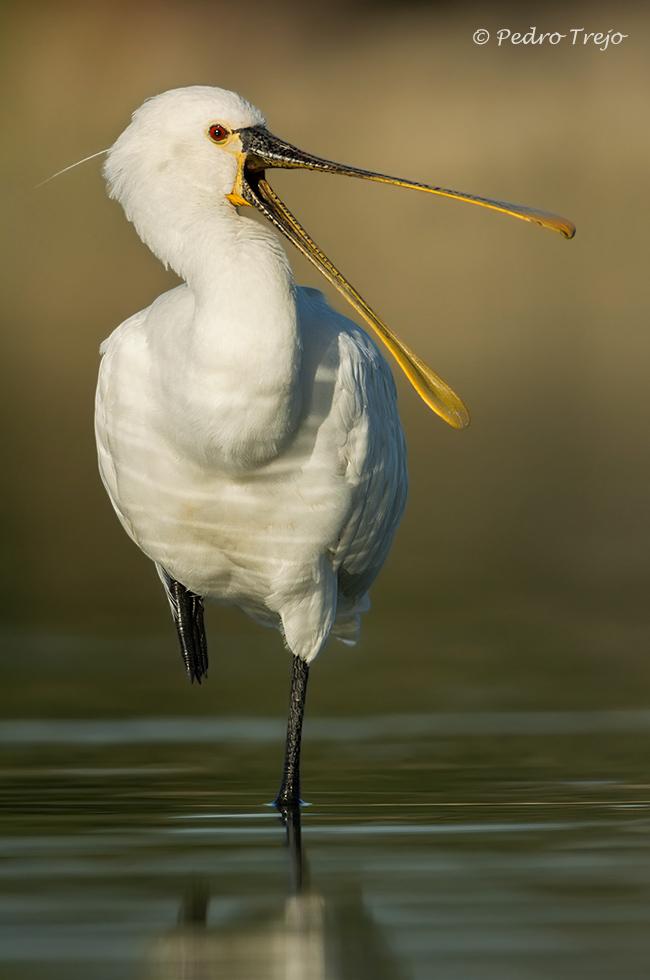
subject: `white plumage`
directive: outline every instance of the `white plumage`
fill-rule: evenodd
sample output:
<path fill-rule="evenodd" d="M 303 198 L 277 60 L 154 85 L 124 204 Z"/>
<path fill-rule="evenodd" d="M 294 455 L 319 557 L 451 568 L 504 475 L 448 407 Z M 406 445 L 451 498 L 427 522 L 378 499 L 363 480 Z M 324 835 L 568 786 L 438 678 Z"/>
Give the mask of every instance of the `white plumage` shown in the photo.
<path fill-rule="evenodd" d="M 166 93 L 144 104 L 109 153 L 105 170 L 111 194 L 119 200 L 144 242 L 185 280 L 121 325 L 104 343 L 95 410 L 100 472 L 112 503 L 127 533 L 158 566 L 198 595 L 237 605 L 259 622 L 280 627 L 290 650 L 308 663 L 319 653 L 330 633 L 346 642 L 356 640 L 360 613 L 368 607 L 367 590 L 383 564 L 404 507 L 407 480 L 404 444 L 391 372 L 369 335 L 331 308 L 319 291 L 296 286 L 276 233 L 241 215 L 227 197 L 237 178 L 237 157 L 212 145 L 205 134 L 212 120 L 224 121 L 231 129 L 261 125 L 262 115 L 237 95 L 217 89 L 199 87 Z"/>
<path fill-rule="evenodd" d="M 259 111 L 236 94 L 215 88 L 195 87 L 170 91 L 145 103 L 108 153 L 105 170 L 111 196 L 118 200 L 144 243 L 184 281 L 121 325 L 104 343 L 96 403 L 96 431 L 101 475 L 116 512 L 128 534 L 156 564 L 172 610 L 188 675 L 199 682 L 208 668 L 202 597 L 237 605 L 260 623 L 280 628 L 293 658 L 284 770 L 276 804 L 286 813 L 300 805 L 300 747 L 309 665 L 331 635 L 354 643 L 370 586 L 384 562 L 405 503 L 407 477 L 404 445 L 392 376 L 376 345 L 364 331 L 329 307 L 320 291 L 295 286 L 287 258 L 274 231 L 239 214 L 239 208 L 255 207 L 302 252 L 345 297 L 385 345 L 427 405 L 456 429 L 468 425 L 469 415 L 460 398 L 381 321 L 306 232 L 266 180 L 266 168 L 304 168 L 392 184 L 468 202 L 545 226 L 572 238 L 576 228 L 566 219 L 533 209 L 367 171 L 315 157 L 270 134 Z"/>

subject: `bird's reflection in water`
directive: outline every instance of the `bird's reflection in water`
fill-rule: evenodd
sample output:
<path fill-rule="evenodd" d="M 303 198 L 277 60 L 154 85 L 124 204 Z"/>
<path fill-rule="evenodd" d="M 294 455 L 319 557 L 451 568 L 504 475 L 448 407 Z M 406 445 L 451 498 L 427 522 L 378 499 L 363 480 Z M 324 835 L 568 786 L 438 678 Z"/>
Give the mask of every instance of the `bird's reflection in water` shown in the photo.
<path fill-rule="evenodd" d="M 405 976 L 368 909 L 358 884 L 349 885 L 335 898 L 327 898 L 312 885 L 302 842 L 300 810 L 282 812 L 289 863 L 289 892 L 276 915 L 251 921 L 245 913 L 218 925 L 208 924 L 210 900 L 221 896 L 213 893 L 205 880 L 193 880 L 180 905 L 178 926 L 155 946 L 153 975 L 160 980 L 213 980 L 218 977 L 233 980 L 354 980 L 404 980 Z"/>

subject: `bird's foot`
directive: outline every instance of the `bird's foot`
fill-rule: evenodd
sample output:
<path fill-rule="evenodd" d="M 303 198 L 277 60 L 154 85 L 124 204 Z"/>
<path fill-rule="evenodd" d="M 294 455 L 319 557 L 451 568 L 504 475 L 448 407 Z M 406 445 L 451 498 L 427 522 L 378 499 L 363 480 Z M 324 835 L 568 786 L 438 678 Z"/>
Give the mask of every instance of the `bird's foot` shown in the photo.
<path fill-rule="evenodd" d="M 274 800 L 269 805 L 280 811 L 296 811 L 311 805 L 299 798 L 279 795 L 275 800 Z"/>

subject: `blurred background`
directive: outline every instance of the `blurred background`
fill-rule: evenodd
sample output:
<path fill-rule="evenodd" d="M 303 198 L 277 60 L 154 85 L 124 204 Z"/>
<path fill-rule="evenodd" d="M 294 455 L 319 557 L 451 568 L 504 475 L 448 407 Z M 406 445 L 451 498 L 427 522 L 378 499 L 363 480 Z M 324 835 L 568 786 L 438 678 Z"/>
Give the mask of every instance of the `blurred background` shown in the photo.
<path fill-rule="evenodd" d="M 200 692 L 185 690 L 165 605 L 154 570 L 120 530 L 97 476 L 91 423 L 99 341 L 174 281 L 139 241 L 118 207 L 106 198 L 98 159 L 35 190 L 48 174 L 113 142 L 144 98 L 171 87 L 201 83 L 234 88 L 265 110 L 271 130 L 310 150 L 339 160 L 565 213 L 579 226 L 574 242 L 479 209 L 369 184 L 304 173 L 275 174 L 276 185 L 310 231 L 387 321 L 460 392 L 472 409 L 473 427 L 459 435 L 437 421 L 397 377 L 410 454 L 411 500 L 393 552 L 376 588 L 360 651 L 332 648 L 319 666 L 313 698 L 330 711 L 339 705 L 343 675 L 356 711 L 370 696 L 375 708 L 415 696 L 425 706 L 476 699 L 514 705 L 546 698 L 577 704 L 587 695 L 605 703 L 649 700 L 650 672 L 647 661 L 649 538 L 647 514 L 648 308 L 645 186 L 650 138 L 644 119 L 649 78 L 647 13 L 638 5 L 545 7 L 543 18 L 522 9 L 436 3 L 385 4 L 127 3 L 2 3 L 5 269 L 2 385 L 5 453 L 2 614 L 13 679 L 11 702 L 22 710 L 31 695 L 50 712 L 76 710 L 77 691 L 61 691 L 60 652 L 81 656 L 76 678 L 95 686 L 109 647 L 118 681 L 128 655 L 131 690 L 106 697 L 106 711 L 137 691 L 142 710 L 161 708 L 139 682 L 139 657 L 148 660 L 146 690 L 160 687 L 185 710 L 213 712 L 227 699 L 238 708 L 241 659 L 284 691 L 284 663 L 279 637 L 261 631 L 234 610 L 208 609 L 216 681 Z M 618 30 L 631 36 L 617 47 L 474 45 L 476 27 L 564 31 L 583 24 L 588 30 Z M 324 285 L 298 254 L 291 256 L 299 281 Z M 28 652 L 46 658 L 39 670 L 24 667 Z"/>
<path fill-rule="evenodd" d="M 650 357 L 647 205 L 650 14 L 640 4 L 528 4 L 213 2 L 11 2 L 0 3 L 4 301 L 0 390 L 3 443 L 0 734 L 1 803 L 0 958 L 12 980 L 158 977 L 428 978 L 522 980 L 647 976 L 650 849 L 647 761 L 650 747 L 648 362 Z M 100 343 L 118 324 L 174 284 L 105 193 L 98 159 L 35 189 L 46 176 L 112 143 L 146 96 L 197 82 L 235 89 L 262 108 L 272 131 L 316 155 L 566 214 L 579 228 L 574 241 L 486 211 L 381 186 L 308 173 L 274 173 L 273 183 L 310 232 L 385 320 L 463 396 L 474 415 L 469 431 L 453 432 L 432 415 L 396 375 L 410 456 L 410 503 L 355 651 L 332 644 L 312 670 L 304 747 L 305 835 L 311 876 L 302 896 L 296 884 L 296 833 L 288 899 L 282 829 L 268 807 L 280 766 L 289 666 L 280 638 L 231 609 L 209 606 L 210 681 L 199 688 L 186 683 L 166 602 L 152 566 L 122 532 L 99 481 L 93 435 L 93 402 Z M 496 29 L 526 30 L 620 32 L 630 36 L 617 46 L 496 46 Z M 298 279 L 334 295 L 297 254 L 291 255 Z M 479 27 L 493 34 L 483 47 L 471 40 Z"/>
<path fill-rule="evenodd" d="M 347 694 L 355 711 L 479 701 L 510 707 L 544 700 L 578 706 L 585 697 L 613 705 L 650 698 L 647 658 L 649 541 L 647 506 L 649 404 L 646 379 L 649 350 L 645 196 L 650 136 L 644 123 L 650 68 L 647 53 L 648 14 L 638 5 L 545 6 L 544 11 L 440 3 L 299 5 L 215 2 L 2 3 L 5 282 L 2 375 L 4 470 L 2 614 L 12 677 L 9 711 L 47 702 L 47 712 L 80 711 L 78 685 L 87 683 L 108 710 L 160 710 L 162 696 L 185 711 L 249 710 L 257 692 L 240 690 L 242 666 L 263 674 L 262 691 L 284 691 L 286 666 L 280 641 L 232 610 L 208 609 L 214 668 L 210 684 L 198 693 L 184 685 L 171 624 L 154 570 L 121 531 L 97 476 L 91 418 L 100 340 L 174 282 L 137 238 L 118 207 L 106 198 L 98 159 L 35 190 L 48 174 L 113 142 L 145 97 L 172 87 L 199 83 L 234 88 L 264 109 L 271 129 L 308 150 L 347 162 L 564 213 L 579 226 L 573 241 L 461 204 L 323 175 L 276 173 L 274 182 L 310 231 L 381 314 L 468 401 L 474 421 L 467 433 L 454 433 L 432 416 L 398 377 L 411 469 L 410 504 L 390 559 L 373 593 L 374 607 L 356 653 L 333 646 L 317 667 L 313 710 L 336 711 Z M 526 29 L 567 31 L 571 26 L 630 34 L 619 47 L 474 45 L 476 27 Z M 110 669 L 119 687 L 128 661 L 129 685 L 118 698 L 96 679 Z M 298 254 L 291 256 L 299 280 L 328 289 Z M 73 677 L 60 669 L 59 653 L 81 656 Z"/>

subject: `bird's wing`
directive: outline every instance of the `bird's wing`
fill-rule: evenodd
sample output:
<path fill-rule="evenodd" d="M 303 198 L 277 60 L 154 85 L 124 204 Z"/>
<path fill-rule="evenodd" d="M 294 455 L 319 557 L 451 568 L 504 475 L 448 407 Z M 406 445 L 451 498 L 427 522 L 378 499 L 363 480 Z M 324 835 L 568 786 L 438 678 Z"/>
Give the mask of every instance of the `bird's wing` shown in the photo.
<path fill-rule="evenodd" d="M 187 674 L 191 682 L 195 680 L 200 684 L 203 677 L 207 675 L 208 663 L 207 643 L 204 625 L 203 608 L 203 599 L 170 576 L 160 564 L 156 564 L 156 569 L 163 585 L 176 627 L 182 656 Z"/>
<path fill-rule="evenodd" d="M 405 506 L 408 484 L 405 441 L 398 413 L 396 388 L 389 366 L 370 337 L 354 323 L 329 307 L 321 294 L 314 290 L 306 290 L 308 303 L 321 304 L 320 315 L 336 322 L 339 351 L 337 377 L 331 413 L 336 413 L 336 428 L 341 435 L 340 456 L 349 495 L 348 511 L 333 553 L 333 564 L 338 573 L 340 595 L 352 605 L 364 596 L 385 561 Z"/>
<path fill-rule="evenodd" d="M 342 384 L 346 393 L 338 408 L 348 419 L 348 438 L 343 450 L 346 462 L 346 479 L 351 488 L 351 508 L 338 545 L 339 585 L 342 594 L 351 599 L 358 599 L 367 591 L 386 559 L 405 506 L 408 484 L 405 443 L 397 409 L 395 384 L 388 365 L 371 339 L 361 329 L 356 329 L 340 336 Z"/>

